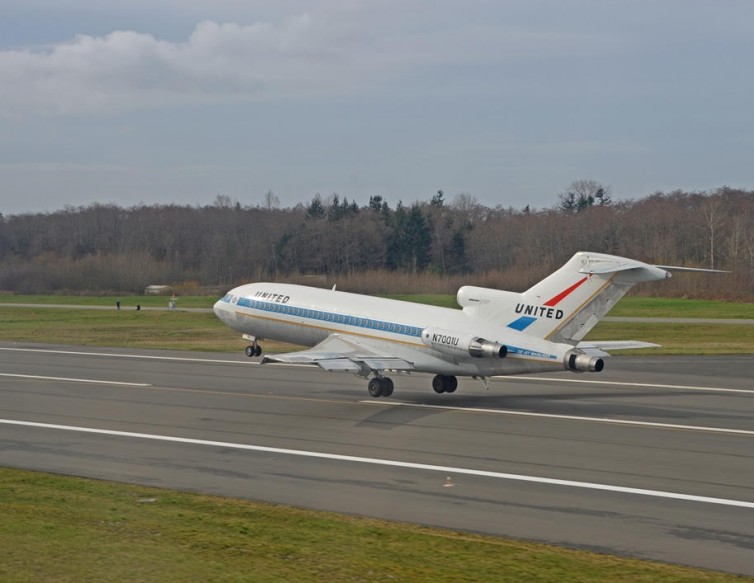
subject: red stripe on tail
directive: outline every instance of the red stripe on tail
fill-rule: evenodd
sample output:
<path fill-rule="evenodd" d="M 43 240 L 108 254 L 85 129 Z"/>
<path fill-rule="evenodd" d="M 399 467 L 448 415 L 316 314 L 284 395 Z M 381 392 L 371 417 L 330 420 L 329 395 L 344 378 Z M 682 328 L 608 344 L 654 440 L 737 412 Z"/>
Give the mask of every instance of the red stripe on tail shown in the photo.
<path fill-rule="evenodd" d="M 588 277 L 585 277 L 573 285 L 547 301 L 544 305 L 549 307 L 553 307 L 555 306 L 579 287 L 585 282 L 587 281 Z"/>

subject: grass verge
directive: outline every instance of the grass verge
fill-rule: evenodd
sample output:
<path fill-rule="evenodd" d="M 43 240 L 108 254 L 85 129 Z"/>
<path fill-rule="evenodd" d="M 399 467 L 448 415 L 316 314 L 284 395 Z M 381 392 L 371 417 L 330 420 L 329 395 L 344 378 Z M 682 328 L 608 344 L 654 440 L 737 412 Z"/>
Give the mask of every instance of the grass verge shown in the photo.
<path fill-rule="evenodd" d="M 144 307 L 168 308 L 169 296 L 150 295 L 132 296 L 96 296 L 74 295 L 23 295 L 2 293 L 0 297 L 0 305 L 10 303 L 51 305 L 49 304 L 72 305 L 101 306 L 109 306 L 115 308 L 117 299 L 121 300 L 122 309 L 133 309 L 137 305 Z M 177 308 L 211 308 L 218 297 L 208 296 L 177 296 Z"/>
<path fill-rule="evenodd" d="M 202 313 L 123 310 L 119 311 L 84 310 L 47 308 L 24 308 L 4 307 L 0 306 L 0 340 L 7 341 L 120 347 L 233 352 L 242 350 L 248 342 L 242 340 L 240 334 L 226 327 L 211 313 Z M 264 350 L 291 350 L 291 345 L 267 341 Z"/>
<path fill-rule="evenodd" d="M 635 355 L 643 354 L 652 355 L 681 355 L 754 354 L 754 325 L 696 324 L 672 324 L 608 322 L 602 321 L 587 335 L 587 340 L 637 340 L 660 344 L 661 348 L 634 350 L 622 350 L 614 354 Z"/>
<path fill-rule="evenodd" d="M 739 303 L 677 298 L 633 297 L 625 298 L 619 302 L 609 314 L 609 316 L 628 317 L 649 317 L 690 318 L 754 319 L 754 303 Z"/>
<path fill-rule="evenodd" d="M 47 581 L 204 581 L 462 581 L 593 582 L 616 581 L 649 582 L 741 582 L 751 578 L 544 545 L 257 503 L 11 469 L 0 469 L 0 538 L 4 559 L 0 563 L 0 579 L 6 582 Z"/>

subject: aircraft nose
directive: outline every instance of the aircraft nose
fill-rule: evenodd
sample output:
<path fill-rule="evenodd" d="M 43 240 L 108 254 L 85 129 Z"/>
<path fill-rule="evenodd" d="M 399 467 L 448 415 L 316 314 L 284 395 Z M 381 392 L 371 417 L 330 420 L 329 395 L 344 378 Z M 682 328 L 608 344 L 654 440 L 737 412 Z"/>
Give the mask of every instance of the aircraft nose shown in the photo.
<path fill-rule="evenodd" d="M 218 300 L 213 306 L 213 310 L 216 315 L 219 319 L 223 320 L 224 313 L 224 309 L 222 305 L 222 301 Z"/>

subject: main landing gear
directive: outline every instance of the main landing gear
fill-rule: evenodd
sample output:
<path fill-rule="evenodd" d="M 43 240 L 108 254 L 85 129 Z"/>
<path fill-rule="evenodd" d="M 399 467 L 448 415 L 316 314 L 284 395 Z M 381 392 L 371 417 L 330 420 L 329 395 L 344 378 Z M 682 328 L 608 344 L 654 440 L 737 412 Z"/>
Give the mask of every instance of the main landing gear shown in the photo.
<path fill-rule="evenodd" d="M 250 358 L 260 356 L 262 352 L 262 347 L 255 342 L 254 344 L 246 346 L 245 351 L 246 356 Z"/>
<path fill-rule="evenodd" d="M 393 382 L 390 378 L 381 376 L 376 376 L 368 381 L 368 391 L 370 395 L 375 398 L 384 397 L 390 397 L 393 393 L 394 387 Z M 436 375 L 432 381 L 432 386 L 435 392 L 440 393 L 452 393 L 458 388 L 458 381 L 455 376 L 445 375 Z"/>
<path fill-rule="evenodd" d="M 436 375 L 432 381 L 433 390 L 438 393 L 453 393 L 457 389 L 458 383 L 456 376 Z"/>
<path fill-rule="evenodd" d="M 373 377 L 368 384 L 368 391 L 370 395 L 375 398 L 384 397 L 388 397 L 393 394 L 394 386 L 393 381 L 387 377 Z"/>

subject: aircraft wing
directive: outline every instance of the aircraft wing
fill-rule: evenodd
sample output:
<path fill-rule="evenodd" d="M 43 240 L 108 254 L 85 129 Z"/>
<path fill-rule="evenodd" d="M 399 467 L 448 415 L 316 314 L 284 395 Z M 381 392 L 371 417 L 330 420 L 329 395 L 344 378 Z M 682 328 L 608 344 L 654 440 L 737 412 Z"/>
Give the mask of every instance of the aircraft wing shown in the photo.
<path fill-rule="evenodd" d="M 376 343 L 346 335 L 332 334 L 323 341 L 313 347 L 306 350 L 276 355 L 267 355 L 262 360 L 262 364 L 271 363 L 305 364 L 318 366 L 326 371 L 348 371 L 366 376 L 372 371 L 392 370 L 397 371 L 409 371 L 414 370 L 414 364 L 406 360 L 387 353 Z"/>
<path fill-rule="evenodd" d="M 597 356 L 601 357 L 610 356 L 607 350 L 620 350 L 646 348 L 656 348 L 662 345 L 639 341 L 629 341 L 583 341 L 578 343 L 576 348 L 583 350 L 588 356 Z"/>

